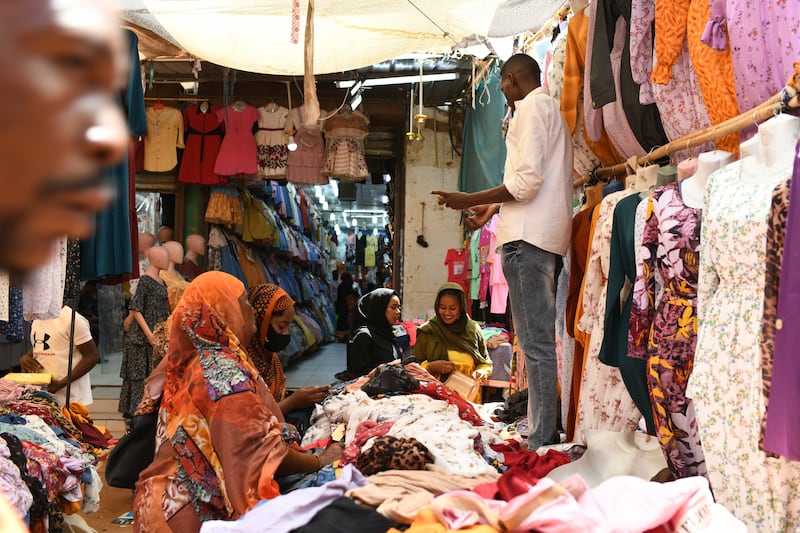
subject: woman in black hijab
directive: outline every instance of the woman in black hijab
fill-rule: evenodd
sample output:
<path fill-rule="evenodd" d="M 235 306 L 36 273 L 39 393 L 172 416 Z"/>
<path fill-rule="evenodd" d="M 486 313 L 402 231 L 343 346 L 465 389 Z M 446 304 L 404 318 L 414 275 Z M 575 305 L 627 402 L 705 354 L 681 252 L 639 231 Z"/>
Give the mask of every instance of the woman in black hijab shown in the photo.
<path fill-rule="evenodd" d="M 393 324 L 399 322 L 401 314 L 400 300 L 398 293 L 390 289 L 379 288 L 361 297 L 358 303 L 358 309 L 353 321 L 358 321 L 353 330 L 347 351 L 347 373 L 352 377 L 364 375 L 382 363 L 390 362 L 400 357 L 400 351 L 394 341 Z"/>

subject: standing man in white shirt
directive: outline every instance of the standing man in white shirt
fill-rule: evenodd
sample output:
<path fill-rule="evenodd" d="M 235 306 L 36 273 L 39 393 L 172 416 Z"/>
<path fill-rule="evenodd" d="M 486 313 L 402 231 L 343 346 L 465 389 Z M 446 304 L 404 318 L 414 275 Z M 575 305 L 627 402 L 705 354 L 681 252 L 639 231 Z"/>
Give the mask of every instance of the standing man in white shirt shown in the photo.
<path fill-rule="evenodd" d="M 503 271 L 508 283 L 512 314 L 519 344 L 525 353 L 529 395 L 528 416 L 530 428 L 528 450 L 559 441 L 557 422 L 557 369 L 555 339 L 555 317 L 556 283 L 570 239 L 572 212 L 572 179 L 573 157 L 570 134 L 556 101 L 541 86 L 541 72 L 536 60 L 525 54 L 516 54 L 507 61 L 501 71 L 501 88 L 513 113 L 506 137 L 507 154 L 502 185 L 474 193 L 434 191 L 439 203 L 457 210 L 473 209 L 467 214 L 467 225 L 472 228 L 481 227 L 498 211 L 497 243 L 501 250 Z"/>
<path fill-rule="evenodd" d="M 31 328 L 31 339 L 32 351 L 22 356 L 19 363 L 23 371 L 36 373 L 47 372 L 53 377 L 48 389 L 61 406 L 65 404 L 72 309 L 64 305 L 58 317 L 47 320 L 33 320 Z M 88 320 L 81 315 L 75 314 L 74 347 L 71 380 L 70 401 L 89 406 L 93 401 L 89 372 L 97 363 L 99 358 L 97 348 L 92 338 Z"/>

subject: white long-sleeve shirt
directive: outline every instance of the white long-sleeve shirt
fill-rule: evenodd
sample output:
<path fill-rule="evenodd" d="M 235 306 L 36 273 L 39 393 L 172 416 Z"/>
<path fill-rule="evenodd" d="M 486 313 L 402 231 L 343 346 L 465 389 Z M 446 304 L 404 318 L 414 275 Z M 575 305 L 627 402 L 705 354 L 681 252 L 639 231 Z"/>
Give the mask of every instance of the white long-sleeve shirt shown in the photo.
<path fill-rule="evenodd" d="M 521 240 L 552 253 L 565 256 L 570 239 L 572 215 L 572 180 L 573 156 L 571 140 L 568 128 L 561 114 L 558 102 L 549 96 L 545 89 L 537 88 L 515 103 L 515 112 L 509 123 L 506 141 L 507 152 L 503 182 L 509 192 L 516 200 L 502 203 L 497 231 L 497 241 L 498 247 L 506 243 Z"/>

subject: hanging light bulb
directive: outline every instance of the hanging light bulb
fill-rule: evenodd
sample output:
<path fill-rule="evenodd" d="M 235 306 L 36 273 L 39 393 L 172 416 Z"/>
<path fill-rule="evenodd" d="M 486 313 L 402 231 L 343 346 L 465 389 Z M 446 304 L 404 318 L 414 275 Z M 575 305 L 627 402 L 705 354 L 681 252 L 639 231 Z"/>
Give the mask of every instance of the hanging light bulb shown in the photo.
<path fill-rule="evenodd" d="M 294 135 L 289 135 L 287 145 L 288 150 L 293 152 L 297 150 L 298 146 L 295 140 Z"/>

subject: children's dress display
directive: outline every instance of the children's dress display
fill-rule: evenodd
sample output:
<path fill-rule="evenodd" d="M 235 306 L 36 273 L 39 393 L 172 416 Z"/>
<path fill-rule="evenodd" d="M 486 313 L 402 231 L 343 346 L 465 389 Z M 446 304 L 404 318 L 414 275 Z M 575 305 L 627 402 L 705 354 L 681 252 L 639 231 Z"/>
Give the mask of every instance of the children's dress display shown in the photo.
<path fill-rule="evenodd" d="M 296 129 L 295 138 L 297 149 L 289 152 L 287 159 L 287 180 L 292 183 L 304 185 L 311 185 L 315 184 L 324 185 L 329 184 L 329 178 L 321 173 L 325 149 L 325 144 L 321 129 L 315 125 L 304 125 L 304 109 L 300 107 L 293 110 L 293 123 Z M 327 112 L 320 110 L 321 116 L 325 116 Z"/>
<path fill-rule="evenodd" d="M 286 126 L 289 110 L 272 102 L 265 106 L 258 108 L 259 115 L 258 128 L 255 138 L 258 149 L 258 175 L 262 177 L 285 177 L 289 150 L 287 145 L 288 139 L 284 131 Z"/>
<path fill-rule="evenodd" d="M 221 108 L 207 102 L 189 105 L 183 112 L 184 127 L 186 135 L 186 146 L 181 161 L 178 180 L 185 183 L 208 185 L 217 185 L 226 181 L 214 172 L 215 165 L 222 141 L 223 123 L 217 112 Z"/>
<path fill-rule="evenodd" d="M 351 181 L 360 181 L 369 176 L 366 163 L 364 141 L 369 131 L 369 120 L 364 114 L 358 111 L 349 112 L 343 111 L 327 119 L 324 130 L 326 135 L 326 150 L 321 172 L 325 175 L 333 178 Z"/>
<path fill-rule="evenodd" d="M 257 162 L 257 146 L 252 131 L 253 126 L 259 119 L 259 112 L 255 107 L 247 105 L 241 106 L 234 104 L 217 111 L 217 117 L 225 123 L 225 135 L 214 168 L 215 173 L 222 176 L 239 177 L 247 177 L 256 175 L 258 171 Z"/>

